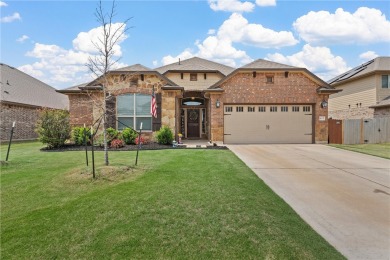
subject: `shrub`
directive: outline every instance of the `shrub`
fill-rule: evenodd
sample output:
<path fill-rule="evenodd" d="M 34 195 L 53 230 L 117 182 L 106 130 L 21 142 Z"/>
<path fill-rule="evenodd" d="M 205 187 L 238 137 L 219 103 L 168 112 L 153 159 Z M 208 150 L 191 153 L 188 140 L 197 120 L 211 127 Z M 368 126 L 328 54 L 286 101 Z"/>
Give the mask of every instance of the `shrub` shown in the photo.
<path fill-rule="evenodd" d="M 144 137 L 141 136 L 140 140 L 141 144 L 145 144 L 146 143 Z M 139 143 L 139 137 L 138 135 L 135 139 L 135 144 L 138 145 Z"/>
<path fill-rule="evenodd" d="M 111 148 L 120 148 L 125 146 L 123 145 L 125 145 L 123 140 L 119 139 L 113 139 L 111 142 Z"/>
<path fill-rule="evenodd" d="M 167 126 L 162 126 L 158 132 L 157 131 L 156 137 L 159 144 L 172 144 L 172 142 L 174 138 L 174 136 L 171 129 Z"/>
<path fill-rule="evenodd" d="M 36 131 L 39 137 L 39 139 L 43 144 L 47 144 L 47 148 L 57 148 L 62 146 L 65 144 L 66 140 L 70 138 L 70 134 L 71 130 L 69 120 L 69 112 L 65 110 L 42 109 L 39 116 L 36 126 Z"/>
<path fill-rule="evenodd" d="M 135 140 L 138 135 L 137 131 L 136 131 L 133 129 L 129 128 L 125 128 L 122 132 L 122 138 L 126 144 L 134 144 L 135 142 Z"/>
<path fill-rule="evenodd" d="M 86 134 L 86 136 L 85 134 L 87 144 L 91 143 L 90 142 L 90 132 L 89 128 L 79 127 L 74 127 L 72 130 L 72 141 L 77 145 L 83 145 L 84 143 L 84 130 Z"/>
<path fill-rule="evenodd" d="M 107 135 L 106 136 L 108 145 L 109 144 L 110 144 L 112 140 L 117 139 L 118 139 L 119 132 L 115 129 L 110 127 L 111 128 L 107 128 L 106 131 Z"/>

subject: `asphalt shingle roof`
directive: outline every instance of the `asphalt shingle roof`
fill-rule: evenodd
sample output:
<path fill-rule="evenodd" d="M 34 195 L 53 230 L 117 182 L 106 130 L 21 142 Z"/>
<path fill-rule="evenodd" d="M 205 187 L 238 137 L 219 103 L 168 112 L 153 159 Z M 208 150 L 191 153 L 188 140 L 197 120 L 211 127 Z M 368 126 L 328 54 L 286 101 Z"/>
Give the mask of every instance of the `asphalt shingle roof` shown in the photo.
<path fill-rule="evenodd" d="M 226 76 L 227 75 L 233 71 L 234 71 L 234 68 L 208 60 L 196 57 L 194 57 L 189 59 L 180 61 L 180 64 L 177 62 L 157 68 L 155 70 L 162 74 L 164 74 L 169 71 L 214 71 L 212 72 L 218 71 L 224 75 Z"/>
<path fill-rule="evenodd" d="M 130 66 L 129 66 L 113 70 L 111 71 L 114 72 L 148 72 L 153 70 L 149 68 L 140 64 L 135 64 Z"/>
<path fill-rule="evenodd" d="M 0 63 L 1 72 L 0 77 L 1 96 L 0 99 L 2 102 L 6 102 L 51 108 L 60 109 L 68 109 L 69 103 L 67 96 L 56 92 L 56 89 L 23 72 L 6 64 Z"/>
<path fill-rule="evenodd" d="M 296 69 L 299 67 L 296 67 L 288 65 L 278 63 L 262 59 L 259 59 L 241 67 L 239 68 L 242 69 Z"/>
<path fill-rule="evenodd" d="M 328 81 L 329 84 L 337 84 L 342 82 L 343 81 L 350 80 L 377 71 L 389 71 L 390 69 L 390 57 L 378 57 L 374 59 L 360 65 Z"/>

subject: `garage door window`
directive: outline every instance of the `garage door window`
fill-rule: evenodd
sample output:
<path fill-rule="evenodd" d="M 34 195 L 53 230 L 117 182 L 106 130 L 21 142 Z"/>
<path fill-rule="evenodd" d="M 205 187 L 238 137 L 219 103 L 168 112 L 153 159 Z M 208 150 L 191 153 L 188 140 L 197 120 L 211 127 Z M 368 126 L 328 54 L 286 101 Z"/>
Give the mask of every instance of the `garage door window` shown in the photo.
<path fill-rule="evenodd" d="M 270 112 L 277 112 L 277 107 L 275 106 L 271 106 L 270 108 Z"/>
<path fill-rule="evenodd" d="M 282 106 L 281 108 L 281 112 L 288 112 L 288 107 L 286 106 Z"/>
<path fill-rule="evenodd" d="M 233 108 L 229 106 L 230 107 L 225 107 L 225 112 L 233 112 Z"/>
<path fill-rule="evenodd" d="M 299 112 L 299 106 L 293 106 L 292 108 L 292 112 Z"/>
<path fill-rule="evenodd" d="M 244 110 L 242 106 L 238 107 L 236 107 L 236 112 L 243 112 Z"/>
<path fill-rule="evenodd" d="M 266 107 L 262 106 L 259 107 L 259 112 L 266 112 Z"/>
<path fill-rule="evenodd" d="M 248 112 L 255 112 L 255 107 L 248 107 Z"/>
<path fill-rule="evenodd" d="M 303 108 L 303 112 L 310 112 L 310 106 L 304 106 Z"/>

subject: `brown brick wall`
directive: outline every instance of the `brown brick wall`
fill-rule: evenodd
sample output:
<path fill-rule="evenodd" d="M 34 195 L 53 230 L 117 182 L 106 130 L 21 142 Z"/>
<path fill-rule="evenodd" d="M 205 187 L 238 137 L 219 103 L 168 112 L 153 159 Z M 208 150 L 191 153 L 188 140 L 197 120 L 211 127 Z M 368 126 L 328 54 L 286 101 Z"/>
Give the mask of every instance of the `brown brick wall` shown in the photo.
<path fill-rule="evenodd" d="M 70 122 L 71 126 L 83 126 L 85 123 L 88 127 L 89 126 L 93 123 L 93 104 L 92 99 L 89 95 L 85 94 L 70 94 L 69 97 L 69 102 Z"/>
<path fill-rule="evenodd" d="M 320 107 L 321 102 L 328 99 L 328 95 L 319 95 L 316 90 L 319 86 L 304 74 L 296 72 L 290 72 L 286 79 L 284 72 L 257 72 L 255 78 L 252 72 L 248 73 L 238 73 L 221 85 L 225 92 L 221 93 L 210 94 L 211 108 L 211 137 L 213 141 L 223 141 L 223 104 L 256 104 L 260 103 L 269 104 L 309 104 L 313 105 L 314 131 L 314 142 L 318 143 L 327 142 L 328 136 L 328 125 L 327 127 L 328 110 Z M 274 76 L 274 83 L 266 83 L 266 76 Z M 220 108 L 216 108 L 215 105 L 217 98 L 221 103 Z M 319 121 L 319 116 L 325 116 L 325 121 Z"/>
<path fill-rule="evenodd" d="M 35 107 L 22 106 L 3 104 L 1 104 L 0 121 L 1 125 L 0 138 L 2 140 L 8 140 L 10 136 L 10 131 L 15 120 L 16 124 L 14 129 L 13 140 L 28 140 L 35 139 L 39 136 L 35 132 L 35 126 L 39 116 L 39 109 Z"/>

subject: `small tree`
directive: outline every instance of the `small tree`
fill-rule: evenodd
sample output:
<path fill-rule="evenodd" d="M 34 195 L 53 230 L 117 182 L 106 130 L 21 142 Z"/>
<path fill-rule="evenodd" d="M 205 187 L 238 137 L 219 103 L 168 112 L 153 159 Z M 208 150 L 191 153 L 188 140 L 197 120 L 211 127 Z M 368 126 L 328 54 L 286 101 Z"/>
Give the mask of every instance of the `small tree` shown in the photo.
<path fill-rule="evenodd" d="M 89 61 L 87 65 L 89 69 L 99 80 L 99 84 L 101 85 L 103 94 L 103 102 L 101 102 L 100 109 L 102 111 L 103 119 L 103 140 L 105 159 L 105 164 L 109 165 L 108 154 L 107 125 L 107 102 L 110 96 L 107 91 L 108 83 L 108 73 L 112 67 L 119 59 L 114 59 L 115 54 L 115 48 L 118 43 L 125 38 L 125 33 L 130 28 L 126 28 L 127 23 L 130 19 L 130 18 L 119 24 L 113 24 L 113 19 L 116 14 L 116 5 L 115 0 L 112 3 L 111 9 L 109 13 L 105 13 L 101 0 L 100 0 L 95 12 L 96 19 L 102 28 L 102 33 L 96 42 L 92 42 L 99 54 L 91 57 L 89 57 Z"/>
<path fill-rule="evenodd" d="M 65 110 L 42 109 L 39 116 L 36 127 L 36 131 L 39 135 L 39 139 L 43 144 L 47 144 L 47 148 L 57 148 L 62 146 L 65 144 L 66 140 L 70 138 L 71 129 L 69 121 L 69 112 Z"/>

